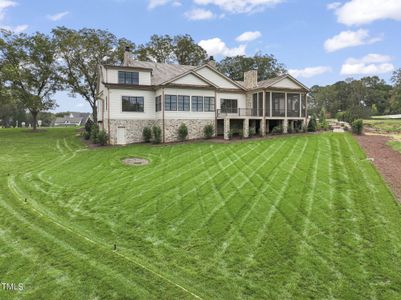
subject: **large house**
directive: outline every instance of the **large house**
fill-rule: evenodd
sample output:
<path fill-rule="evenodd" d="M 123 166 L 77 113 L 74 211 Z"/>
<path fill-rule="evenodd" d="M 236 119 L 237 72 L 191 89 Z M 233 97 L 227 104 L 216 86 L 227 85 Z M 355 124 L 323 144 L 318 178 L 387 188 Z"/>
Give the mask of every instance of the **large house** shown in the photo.
<path fill-rule="evenodd" d="M 284 75 L 271 79 L 257 82 L 257 70 L 250 71 L 245 73 L 243 82 L 234 81 L 218 71 L 212 59 L 201 67 L 138 61 L 131 58 L 130 53 L 126 51 L 123 65 L 103 65 L 99 67 L 98 121 L 100 125 L 109 135 L 110 143 L 122 145 L 132 143 L 142 142 L 143 127 L 157 125 L 162 129 L 162 142 L 172 142 L 178 139 L 177 130 L 182 123 L 186 123 L 189 133 L 187 138 L 192 139 L 202 138 L 205 125 L 212 124 L 216 130 L 216 134 L 224 136 L 225 140 L 229 138 L 230 132 L 242 129 L 245 138 L 248 134 L 249 128 L 253 128 L 257 134 L 266 135 L 276 126 L 282 125 L 285 134 L 289 128 L 300 127 L 307 121 L 307 98 L 308 88 L 290 75 Z"/>

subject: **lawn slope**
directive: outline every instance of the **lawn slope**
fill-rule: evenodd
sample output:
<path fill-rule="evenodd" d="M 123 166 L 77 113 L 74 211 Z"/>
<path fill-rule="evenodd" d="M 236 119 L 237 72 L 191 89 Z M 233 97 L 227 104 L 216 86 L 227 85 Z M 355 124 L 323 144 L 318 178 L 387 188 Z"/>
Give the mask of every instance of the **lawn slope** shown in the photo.
<path fill-rule="evenodd" d="M 142 145 L 88 150 L 80 142 L 73 129 L 54 129 L 39 133 L 32 133 L 20 130 L 0 130 L 0 282 L 24 282 L 24 292 L 0 291 L 0 297 L 34 299 L 63 297 L 67 299 L 201 298 L 330 298 L 397 298 L 401 295 L 401 209 L 393 196 L 350 134 L 329 134 L 285 137 L 269 140 L 227 144 L 203 143 L 163 146 Z M 121 164 L 121 158 L 138 155 L 152 162 L 144 167 L 129 167 Z"/>

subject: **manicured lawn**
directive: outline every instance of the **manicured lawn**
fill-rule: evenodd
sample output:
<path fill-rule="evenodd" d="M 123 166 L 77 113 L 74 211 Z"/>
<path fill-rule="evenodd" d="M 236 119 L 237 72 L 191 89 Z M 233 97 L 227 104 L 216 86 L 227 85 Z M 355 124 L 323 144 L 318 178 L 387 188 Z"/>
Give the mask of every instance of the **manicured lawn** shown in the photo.
<path fill-rule="evenodd" d="M 327 298 L 360 299 L 372 298 L 393 299 L 401 297 L 401 213 L 399 204 L 350 134 L 327 134 L 286 137 L 269 140 L 228 144 L 202 143 L 166 146 L 134 146 L 88 150 L 81 144 L 72 129 L 54 129 L 35 134 L 13 129 L 2 129 L 0 135 L 0 282 L 25 283 L 23 293 L 0 290 L 0 298 L 65 299 L 201 298 L 205 299 L 276 298 Z M 151 164 L 141 167 L 129 167 L 121 164 L 121 158 L 137 156 L 149 159 Z M 118 251 L 112 251 L 115 243 Z"/>
<path fill-rule="evenodd" d="M 395 150 L 401 153 L 401 142 L 399 141 L 391 140 L 393 141 L 389 141 L 388 144 Z"/>
<path fill-rule="evenodd" d="M 401 119 L 371 119 L 367 120 L 364 120 L 364 122 L 365 126 L 370 127 L 380 132 L 384 132 L 395 133 L 401 132 Z"/>

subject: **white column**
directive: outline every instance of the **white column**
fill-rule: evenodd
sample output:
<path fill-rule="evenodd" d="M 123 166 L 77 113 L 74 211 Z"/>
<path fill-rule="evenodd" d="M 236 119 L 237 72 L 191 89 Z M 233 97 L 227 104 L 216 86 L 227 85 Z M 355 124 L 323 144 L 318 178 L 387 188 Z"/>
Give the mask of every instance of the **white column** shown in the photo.
<path fill-rule="evenodd" d="M 249 136 L 249 119 L 247 118 L 243 120 L 243 136 L 244 138 L 248 138 Z"/>
<path fill-rule="evenodd" d="M 286 133 L 284 134 L 288 133 L 288 120 L 286 117 L 283 121 L 283 133 Z"/>
<path fill-rule="evenodd" d="M 229 140 L 230 123 L 230 119 L 226 117 L 225 119 L 224 117 L 224 138 L 225 140 Z"/>
<path fill-rule="evenodd" d="M 287 103 L 288 105 L 287 100 L 287 92 L 285 92 L 285 118 L 287 118 L 287 113 L 288 107 Z"/>
<path fill-rule="evenodd" d="M 270 92 L 270 97 L 269 104 L 270 108 L 269 117 L 272 117 L 272 94 L 274 93 Z"/>
<path fill-rule="evenodd" d="M 299 97 L 299 116 L 301 119 L 302 115 L 302 95 L 300 92 Z"/>

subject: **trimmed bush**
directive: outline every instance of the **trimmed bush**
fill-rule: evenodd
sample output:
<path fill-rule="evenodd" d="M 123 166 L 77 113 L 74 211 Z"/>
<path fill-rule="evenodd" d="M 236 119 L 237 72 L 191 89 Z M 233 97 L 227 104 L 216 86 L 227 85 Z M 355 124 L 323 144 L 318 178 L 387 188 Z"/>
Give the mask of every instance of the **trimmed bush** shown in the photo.
<path fill-rule="evenodd" d="M 93 124 L 90 131 L 90 136 L 93 143 L 96 144 L 98 143 L 98 139 L 99 127 L 95 124 Z"/>
<path fill-rule="evenodd" d="M 272 129 L 271 134 L 275 135 L 280 134 L 284 133 L 283 132 L 283 128 L 282 125 L 277 125 L 279 126 L 276 126 Z"/>
<path fill-rule="evenodd" d="M 151 141 L 152 137 L 152 132 L 151 128 L 146 126 L 146 127 L 143 128 L 143 130 L 142 134 L 144 142 L 149 143 Z"/>
<path fill-rule="evenodd" d="M 363 121 L 362 119 L 358 119 L 352 122 L 352 132 L 355 134 L 361 135 L 363 132 Z"/>
<path fill-rule="evenodd" d="M 103 130 L 102 130 L 98 132 L 97 136 L 97 140 L 100 145 L 103 146 L 107 145 L 108 141 L 108 137 L 107 133 Z"/>
<path fill-rule="evenodd" d="M 89 118 L 88 119 L 85 124 L 85 131 L 89 133 L 90 135 L 92 127 L 94 125 L 95 125 L 93 121 Z"/>
<path fill-rule="evenodd" d="M 251 138 L 252 137 L 256 134 L 256 132 L 255 128 L 251 127 L 250 127 L 248 132 L 248 136 Z"/>
<path fill-rule="evenodd" d="M 183 122 L 178 129 L 178 137 L 181 142 L 186 140 L 186 139 L 188 135 L 188 129 L 187 127 Z"/>
<path fill-rule="evenodd" d="M 83 136 L 85 140 L 89 140 L 91 136 L 90 132 L 86 131 L 84 131 Z"/>
<path fill-rule="evenodd" d="M 204 136 L 207 139 L 209 139 L 213 137 L 214 133 L 214 129 L 213 125 L 209 124 L 205 126 L 203 130 Z"/>
<path fill-rule="evenodd" d="M 155 127 L 154 125 L 152 129 L 153 137 L 153 143 L 156 144 L 160 144 L 161 142 L 161 130 L 159 126 L 155 125 Z"/>
<path fill-rule="evenodd" d="M 235 131 L 232 129 L 231 128 L 228 132 L 228 138 L 231 139 L 232 139 L 233 135 L 234 137 Z"/>
<path fill-rule="evenodd" d="M 317 116 L 313 115 L 308 124 L 307 129 L 308 132 L 316 132 L 318 130 L 318 126 L 317 122 L 316 117 Z"/>

